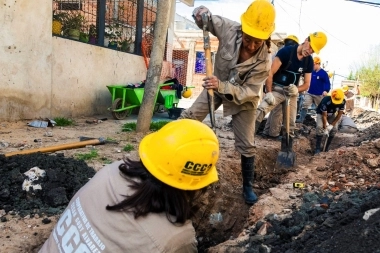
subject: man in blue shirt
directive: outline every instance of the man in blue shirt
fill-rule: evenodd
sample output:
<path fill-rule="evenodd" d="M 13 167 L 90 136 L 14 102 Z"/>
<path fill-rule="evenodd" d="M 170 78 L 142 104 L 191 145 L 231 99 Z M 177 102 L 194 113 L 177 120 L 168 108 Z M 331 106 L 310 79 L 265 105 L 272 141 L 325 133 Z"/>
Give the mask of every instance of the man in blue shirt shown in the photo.
<path fill-rule="evenodd" d="M 265 115 L 278 105 L 282 103 L 283 111 L 285 111 L 287 101 L 290 108 L 289 123 L 290 127 L 289 132 L 290 139 L 288 143 L 286 138 L 282 138 L 281 149 L 287 147 L 289 151 L 292 151 L 295 123 L 297 111 L 297 101 L 298 93 L 306 90 L 310 87 L 311 74 L 313 67 L 313 59 L 311 54 L 315 53 L 319 53 L 322 48 L 327 44 L 327 36 L 322 32 L 316 32 L 309 35 L 302 44 L 295 46 L 290 46 L 284 47 L 280 50 L 278 52 L 272 63 L 269 75 L 265 82 L 266 93 L 262 101 L 256 111 L 256 115 L 255 132 L 265 116 Z M 298 87 L 301 76 L 304 76 L 304 84 Z M 285 135 L 286 133 L 284 125 L 281 132 Z"/>
<path fill-rule="evenodd" d="M 319 104 L 325 95 L 326 96 L 329 91 L 331 86 L 328 74 L 325 70 L 321 68 L 321 60 L 317 55 L 314 59 L 314 70 L 313 70 L 309 89 L 305 95 L 301 110 L 299 119 L 296 120 L 296 123 L 303 123 L 307 113 L 308 108 L 314 103 L 317 107 Z"/>
<path fill-rule="evenodd" d="M 345 104 L 344 93 L 342 89 L 338 88 L 339 89 L 335 89 L 331 92 L 331 96 L 324 97 L 318 106 L 316 110 L 317 116 L 316 121 L 317 119 L 316 138 L 316 145 L 315 154 L 321 153 L 321 145 L 322 139 L 324 134 L 329 136 L 326 144 L 325 151 L 328 151 L 329 146 L 331 142 L 338 130 L 338 124 L 345 109 Z"/>

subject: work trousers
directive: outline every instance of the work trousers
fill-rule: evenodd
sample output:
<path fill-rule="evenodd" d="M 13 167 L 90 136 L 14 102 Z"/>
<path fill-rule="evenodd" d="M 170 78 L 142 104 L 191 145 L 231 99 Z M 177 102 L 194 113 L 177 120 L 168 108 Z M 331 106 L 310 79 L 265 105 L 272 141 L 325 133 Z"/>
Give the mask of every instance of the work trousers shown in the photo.
<path fill-rule="evenodd" d="M 236 114 L 232 115 L 232 129 L 234 134 L 235 140 L 235 149 L 242 155 L 246 157 L 250 157 L 254 156 L 254 151 L 255 147 L 254 143 L 255 121 L 255 115 L 259 97 L 253 101 L 254 108 L 250 110 L 245 110 L 241 111 Z M 207 91 L 205 88 L 192 105 L 191 107 L 184 111 L 182 113 L 179 119 L 183 118 L 194 119 L 202 122 L 206 117 L 209 113 Z M 222 95 L 214 91 L 215 109 L 219 108 L 223 101 L 222 99 Z"/>
<path fill-rule="evenodd" d="M 345 108 L 346 114 L 351 117 L 352 117 L 352 115 L 354 108 L 354 104 L 355 100 L 353 99 L 347 99 L 346 101 Z"/>
<path fill-rule="evenodd" d="M 272 137 L 276 137 L 280 135 L 281 133 L 281 129 L 283 121 L 282 106 L 279 104 L 271 111 L 266 122 L 265 126 L 264 131 L 263 131 L 265 135 L 268 135 Z"/>
<path fill-rule="evenodd" d="M 325 129 L 323 127 L 322 114 L 317 114 L 316 121 L 317 119 L 316 135 L 324 135 L 324 133 Z M 334 137 L 338 130 L 339 121 L 336 124 L 330 132 L 329 135 L 330 137 Z M 337 116 L 338 113 L 336 113 L 327 116 L 327 122 L 330 124 L 334 121 Z"/>
<path fill-rule="evenodd" d="M 317 107 L 323 98 L 325 96 L 321 95 L 315 95 L 307 93 L 306 93 L 304 97 L 304 100 L 302 105 L 302 109 L 306 109 L 306 110 L 314 103 L 316 106 Z"/>
<path fill-rule="evenodd" d="M 289 122 L 290 127 L 289 131 L 290 137 L 294 137 L 295 122 L 296 118 L 297 110 L 297 100 L 298 94 L 295 96 L 288 96 L 287 87 L 283 87 L 275 85 L 273 88 L 272 93 L 275 98 L 275 102 L 273 105 L 269 105 L 264 99 L 257 108 L 256 116 L 257 114 L 256 121 L 261 122 L 264 118 L 266 114 L 273 110 L 276 106 L 281 104 L 282 106 L 283 119 L 282 134 L 285 134 L 285 130 L 286 126 L 285 122 L 286 112 L 285 114 L 286 106 L 286 99 L 289 99 L 289 105 L 290 109 Z"/>

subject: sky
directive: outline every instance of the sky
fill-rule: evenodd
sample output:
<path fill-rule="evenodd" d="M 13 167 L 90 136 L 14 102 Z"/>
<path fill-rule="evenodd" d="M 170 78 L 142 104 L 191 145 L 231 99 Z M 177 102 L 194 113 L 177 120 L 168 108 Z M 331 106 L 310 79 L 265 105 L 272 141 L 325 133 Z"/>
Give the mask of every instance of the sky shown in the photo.
<path fill-rule="evenodd" d="M 273 0 L 276 11 L 276 32 L 296 35 L 301 42 L 305 40 L 309 34 L 318 31 L 322 31 L 328 36 L 328 42 L 318 55 L 321 59 L 325 66 L 325 70 L 334 72 L 334 86 L 340 86 L 340 81 L 350 74 L 350 70 L 353 69 L 363 61 L 363 55 L 371 51 L 371 48 L 380 44 L 380 6 L 377 7 L 344 0 Z M 194 7 L 189 7 L 181 2 L 177 1 L 176 6 L 176 13 L 187 18 L 192 20 L 191 14 L 194 8 L 201 5 L 207 6 L 213 15 L 220 15 L 240 23 L 240 16 L 248 7 L 252 0 L 239 0 L 199 1 L 195 0 Z M 380 2 L 379 0 L 370 0 L 373 2 Z"/>

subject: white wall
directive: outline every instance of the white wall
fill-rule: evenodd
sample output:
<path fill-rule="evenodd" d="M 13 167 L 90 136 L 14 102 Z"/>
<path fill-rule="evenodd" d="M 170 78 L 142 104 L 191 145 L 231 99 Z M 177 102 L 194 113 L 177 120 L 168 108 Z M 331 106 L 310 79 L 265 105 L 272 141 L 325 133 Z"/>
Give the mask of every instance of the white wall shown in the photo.
<path fill-rule="evenodd" d="M 1 26 L 0 45 L 0 120 L 11 121 L 26 119 L 78 116 L 84 115 L 89 116 L 101 113 L 106 113 L 107 107 L 111 106 L 111 96 L 105 85 L 138 82 L 146 78 L 146 68 L 142 57 L 137 56 L 91 45 L 52 36 L 52 0 L 24 1 L 0 0 L 0 22 Z"/>

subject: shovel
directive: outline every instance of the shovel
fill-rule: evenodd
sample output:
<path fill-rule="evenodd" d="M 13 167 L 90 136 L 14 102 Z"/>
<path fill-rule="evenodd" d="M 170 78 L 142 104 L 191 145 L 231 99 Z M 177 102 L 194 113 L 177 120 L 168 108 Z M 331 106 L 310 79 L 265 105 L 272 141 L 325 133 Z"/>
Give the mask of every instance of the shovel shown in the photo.
<path fill-rule="evenodd" d="M 285 103 L 286 108 L 285 113 L 285 117 L 286 131 L 285 140 L 282 140 L 280 153 L 279 151 L 276 162 L 276 168 L 289 168 L 294 166 L 296 156 L 294 152 L 292 150 L 291 152 L 290 141 L 289 127 L 290 121 L 290 104 L 289 106 L 290 100 L 286 96 Z"/>
<path fill-rule="evenodd" d="M 212 74 L 212 66 L 211 55 L 210 42 L 209 31 L 207 30 L 207 26 L 209 19 L 207 13 L 202 14 L 203 29 L 204 49 L 205 53 L 206 69 L 206 76 L 211 76 Z M 207 92 L 209 110 L 211 125 L 214 132 L 216 131 L 215 126 L 215 110 L 214 97 L 214 93 L 213 89 L 208 89 Z"/>

